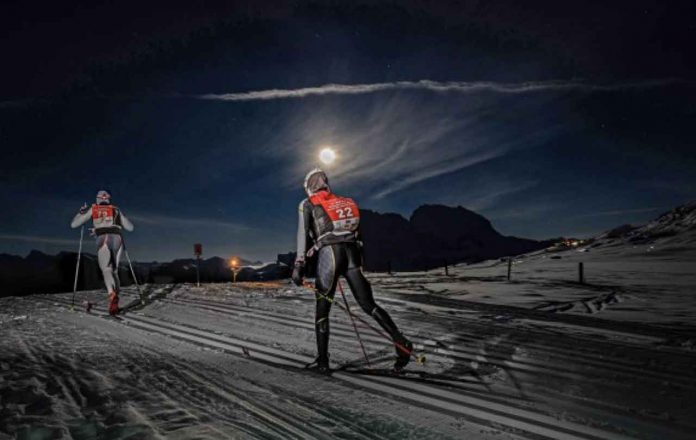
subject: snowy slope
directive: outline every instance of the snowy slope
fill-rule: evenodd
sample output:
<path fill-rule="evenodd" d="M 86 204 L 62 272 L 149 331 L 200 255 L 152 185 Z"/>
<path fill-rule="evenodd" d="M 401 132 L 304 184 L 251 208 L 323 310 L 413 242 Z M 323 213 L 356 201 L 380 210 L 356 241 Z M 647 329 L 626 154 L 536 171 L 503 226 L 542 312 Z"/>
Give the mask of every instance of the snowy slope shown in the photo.
<path fill-rule="evenodd" d="M 571 314 L 536 311 L 518 307 L 452 298 L 439 287 L 470 289 L 469 282 L 433 272 L 426 274 L 373 275 L 378 299 L 427 357 L 425 365 L 410 364 L 411 377 L 397 378 L 336 371 L 331 378 L 319 377 L 300 368 L 315 357 L 312 292 L 282 283 L 159 286 L 147 288 L 160 299 L 119 322 L 100 317 L 105 301 L 102 292 L 82 292 L 79 298 L 94 301 L 98 307 L 92 314 L 69 310 L 70 294 L 0 299 L 0 327 L 4 336 L 0 344 L 0 433 L 18 437 L 47 438 L 403 438 L 561 439 L 692 438 L 696 356 L 687 347 L 673 345 L 663 327 L 641 326 Z M 332 313 L 331 359 L 333 368 L 363 361 L 349 318 L 336 306 Z M 361 324 L 360 331 L 374 369 L 387 368 L 394 353 L 380 337 Z M 504 284 L 494 279 L 488 285 Z"/>

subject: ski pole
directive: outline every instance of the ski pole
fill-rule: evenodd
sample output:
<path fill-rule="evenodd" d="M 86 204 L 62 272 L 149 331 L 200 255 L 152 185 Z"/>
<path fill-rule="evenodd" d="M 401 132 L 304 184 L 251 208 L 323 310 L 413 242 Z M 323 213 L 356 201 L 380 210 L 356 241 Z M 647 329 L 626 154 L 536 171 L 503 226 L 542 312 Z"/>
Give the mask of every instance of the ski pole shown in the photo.
<path fill-rule="evenodd" d="M 363 343 L 356 325 L 353 315 L 350 310 L 350 308 L 341 283 L 340 278 L 337 283 L 344 302 L 347 311 L 350 318 L 359 343 L 363 354 L 365 358 L 368 367 L 371 367 L 371 365 Z"/>
<path fill-rule="evenodd" d="M 406 347 L 399 343 L 395 341 L 388 335 L 379 329 L 373 326 L 357 315 L 355 315 L 348 311 L 341 303 L 337 303 L 345 312 L 350 314 L 354 317 L 360 322 L 372 330 L 378 335 L 382 337 L 392 343 L 397 349 L 406 354 L 410 356 L 419 364 L 424 364 L 426 360 L 425 356 L 421 354 L 415 354 L 414 350 L 410 350 Z M 317 292 L 317 289 L 309 283 L 305 283 L 305 286 Z"/>
<path fill-rule="evenodd" d="M 71 303 L 71 308 L 74 308 L 74 302 L 77 286 L 81 256 L 82 245 L 83 241 L 84 229 L 84 225 L 82 225 L 80 233 L 79 249 L 78 251 L 76 267 L 74 280 L 73 293 Z"/>
<path fill-rule="evenodd" d="M 386 333 L 367 322 L 359 316 L 353 315 L 359 321 L 364 325 L 371 329 L 377 334 L 387 340 L 393 343 L 396 348 L 402 352 L 412 357 L 419 364 L 425 364 L 425 356 L 421 354 L 415 354 L 414 350 L 410 350 L 406 347 L 399 343 L 395 341 Z M 343 306 L 340 303 L 339 306 Z"/>
<path fill-rule="evenodd" d="M 138 291 L 140 298 L 142 304 L 145 305 L 145 301 L 143 295 L 143 293 L 138 282 L 131 262 L 127 249 L 125 245 L 125 241 L 123 241 L 124 252 L 127 259 L 132 277 Z"/>

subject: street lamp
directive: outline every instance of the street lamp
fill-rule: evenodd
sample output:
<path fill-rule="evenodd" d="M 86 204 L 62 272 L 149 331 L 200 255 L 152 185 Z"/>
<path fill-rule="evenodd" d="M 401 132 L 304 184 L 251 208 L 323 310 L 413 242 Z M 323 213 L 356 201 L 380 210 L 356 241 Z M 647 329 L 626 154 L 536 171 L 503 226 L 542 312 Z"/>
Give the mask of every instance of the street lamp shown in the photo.
<path fill-rule="evenodd" d="M 229 264 L 231 269 L 233 273 L 233 282 L 236 282 L 236 278 L 239 271 L 240 270 L 239 265 L 239 261 L 236 257 L 232 257 L 234 258 L 231 258 Z"/>

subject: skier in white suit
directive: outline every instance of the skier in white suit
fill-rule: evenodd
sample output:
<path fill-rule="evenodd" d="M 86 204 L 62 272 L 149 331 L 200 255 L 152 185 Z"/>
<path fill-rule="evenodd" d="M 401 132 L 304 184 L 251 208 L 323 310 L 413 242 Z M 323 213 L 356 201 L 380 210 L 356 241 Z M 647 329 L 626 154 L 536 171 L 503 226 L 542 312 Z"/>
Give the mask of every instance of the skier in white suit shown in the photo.
<path fill-rule="evenodd" d="M 118 273 L 119 262 L 123 251 L 123 241 L 121 236 L 122 230 L 133 231 L 134 227 L 119 208 L 111 203 L 111 194 L 105 190 L 100 190 L 97 194 L 95 203 L 90 207 L 86 204 L 82 207 L 71 222 L 71 228 L 80 227 L 91 219 L 93 221 L 94 233 L 96 237 L 98 262 L 103 275 L 104 282 L 109 298 L 109 315 L 115 315 L 119 313 L 119 301 L 120 283 Z"/>

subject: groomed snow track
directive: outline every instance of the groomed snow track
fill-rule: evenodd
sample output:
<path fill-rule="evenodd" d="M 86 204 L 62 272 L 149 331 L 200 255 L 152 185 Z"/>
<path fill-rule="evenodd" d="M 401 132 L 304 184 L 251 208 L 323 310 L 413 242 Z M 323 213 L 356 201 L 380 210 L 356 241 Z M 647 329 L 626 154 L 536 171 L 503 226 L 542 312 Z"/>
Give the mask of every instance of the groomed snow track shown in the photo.
<path fill-rule="evenodd" d="M 386 396 L 421 408 L 447 413 L 484 428 L 502 430 L 523 438 L 569 440 L 625 439 L 636 438 L 617 431 L 576 423 L 537 411 L 515 401 L 487 395 L 484 387 L 473 379 L 468 387 L 459 382 L 454 387 L 446 381 L 412 380 L 397 377 L 364 375 L 335 371 L 332 378 L 353 387 L 357 387 L 380 396 Z M 219 334 L 179 322 L 170 322 L 135 312 L 122 316 L 122 323 L 136 329 L 159 334 L 202 347 L 218 350 L 301 374 L 305 365 L 313 360 L 311 357 L 270 346 Z M 228 399 L 244 406 L 274 427 L 287 438 L 325 438 L 329 435 L 319 428 L 311 429 L 279 416 L 244 400 L 223 384 L 215 384 L 214 388 Z M 313 327 L 312 321 L 237 305 L 217 304 L 213 301 L 185 299 L 164 299 L 169 303 L 195 307 L 219 313 L 275 321 L 283 325 Z M 541 376 L 554 373 L 553 366 L 536 365 L 501 358 L 497 360 L 507 368 L 534 373 Z M 427 356 L 461 357 L 468 360 L 475 359 L 477 353 L 431 346 Z M 656 433 L 662 431 L 666 438 L 687 438 L 681 431 L 635 419 L 636 424 Z M 333 324 L 333 334 L 340 339 L 352 337 L 351 329 L 344 325 Z M 681 380 L 679 376 L 657 372 L 654 380 Z M 365 341 L 369 344 L 385 346 L 383 341 L 371 335 L 364 334 Z M 636 375 L 640 372 L 627 364 L 619 369 L 620 374 Z M 581 377 L 568 373 L 559 373 L 569 380 L 592 380 L 591 374 Z M 65 301 L 56 297 L 43 297 L 43 299 L 68 305 Z M 198 373 L 188 372 L 192 380 L 205 381 Z M 91 314 L 103 316 L 107 314 L 98 308 Z M 594 360 L 600 368 L 608 360 Z M 488 355 L 486 362 L 496 361 L 495 356 Z M 693 382 L 685 381 L 682 385 L 693 386 Z M 614 414 L 618 418 L 627 416 Z M 369 437 L 369 433 L 363 433 L 364 437 Z"/>

